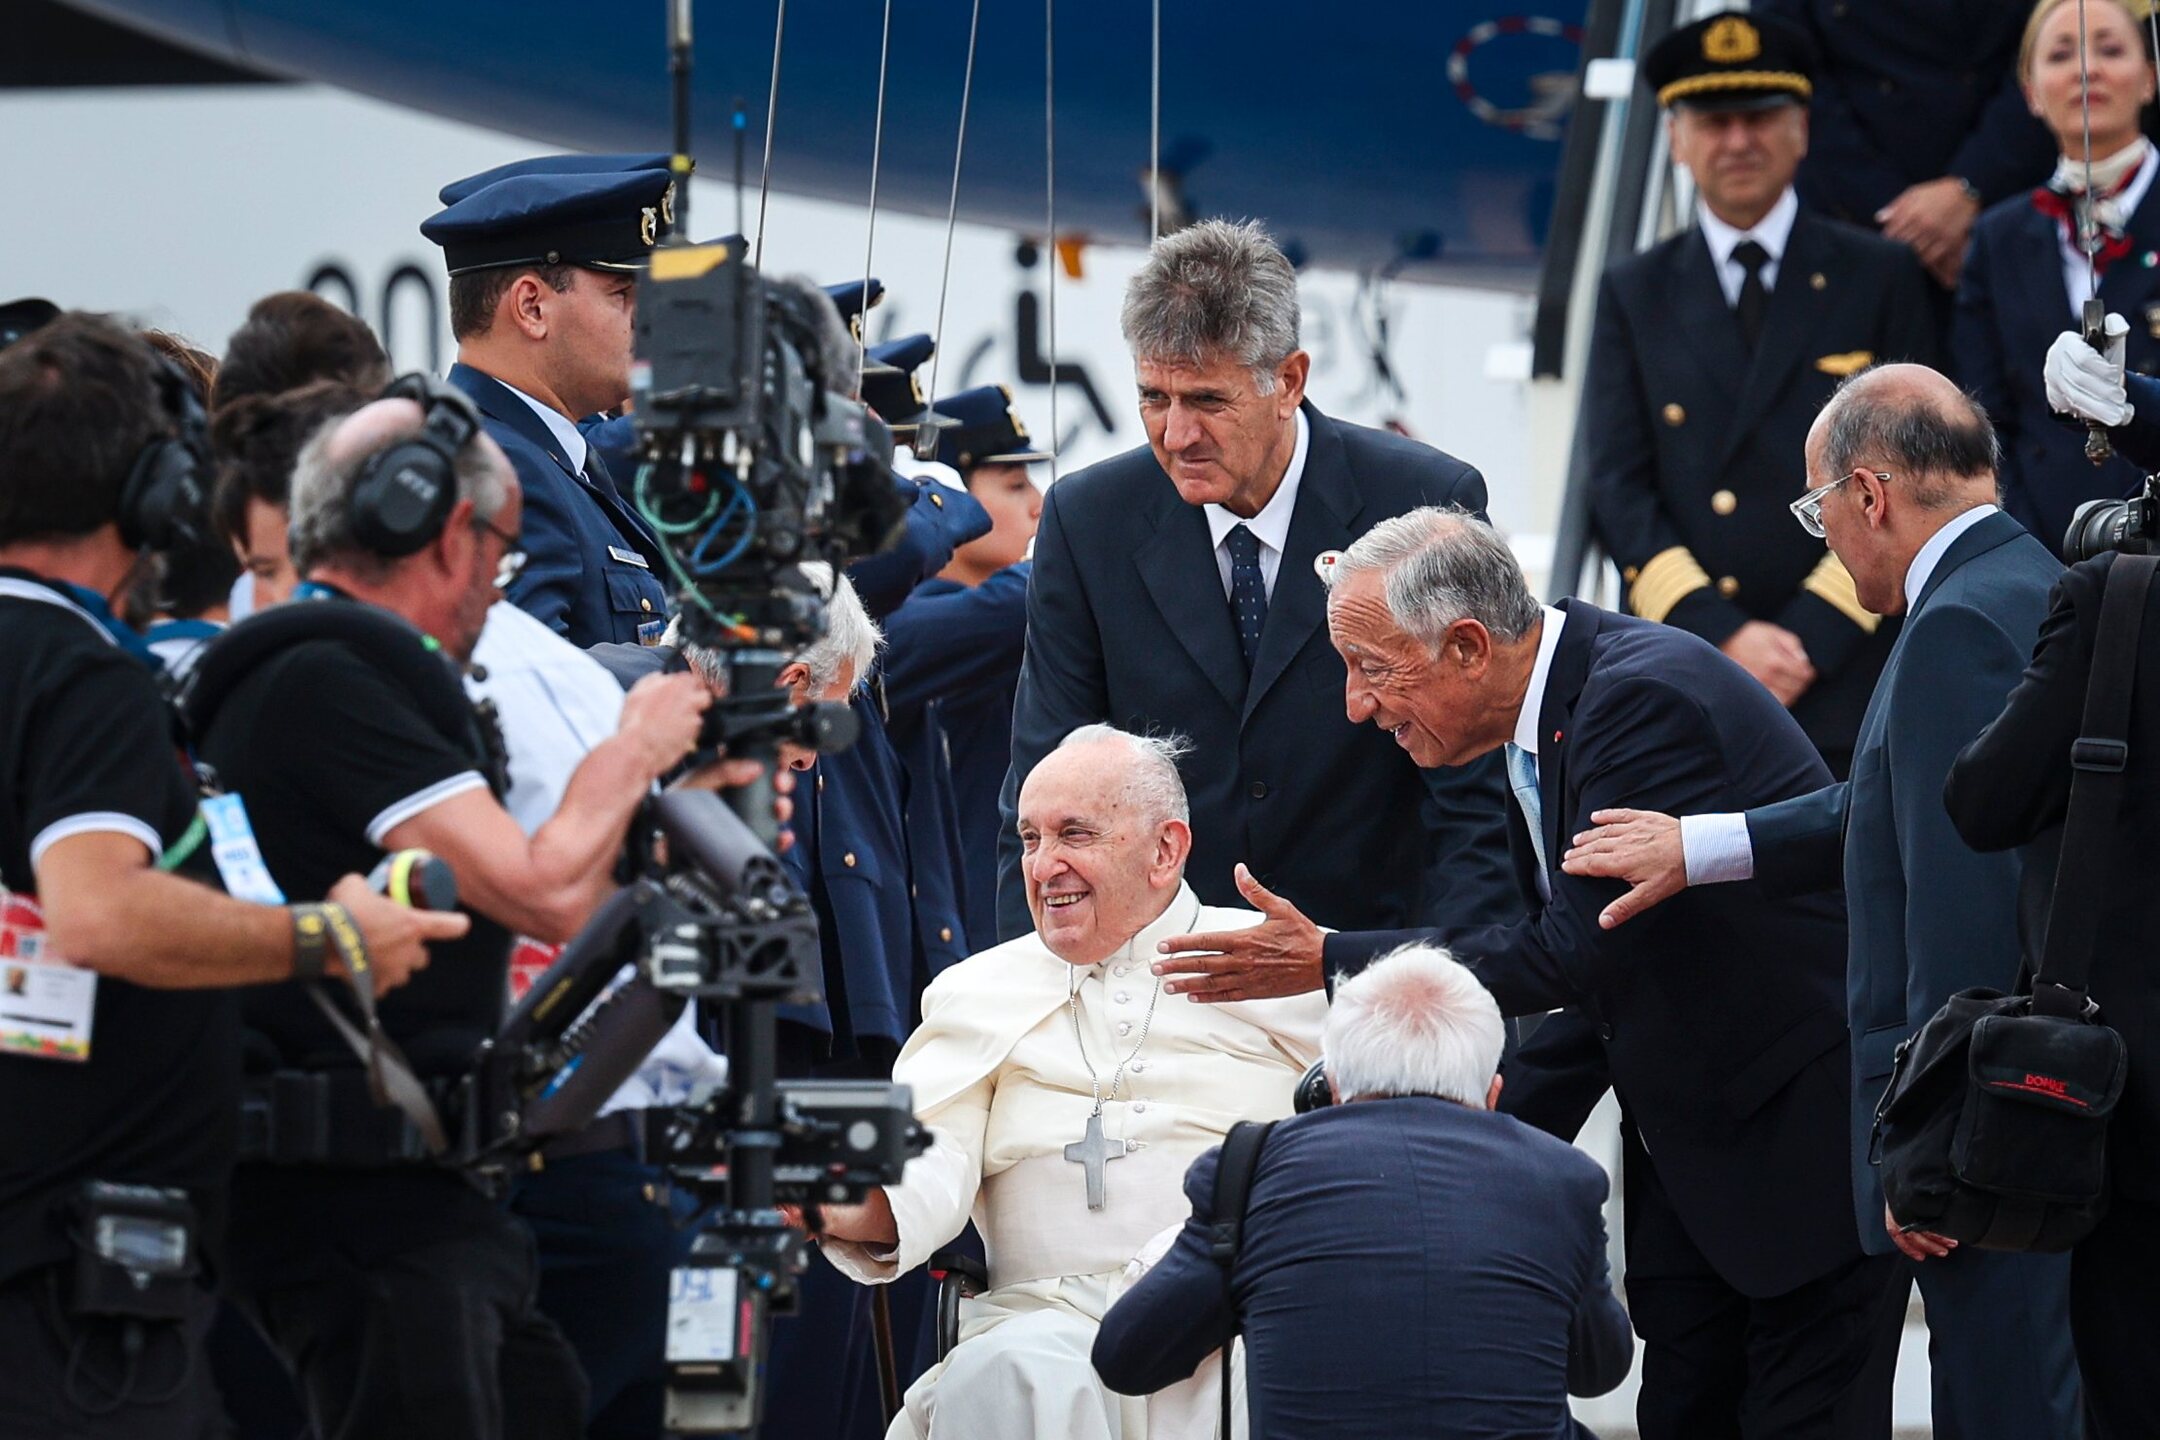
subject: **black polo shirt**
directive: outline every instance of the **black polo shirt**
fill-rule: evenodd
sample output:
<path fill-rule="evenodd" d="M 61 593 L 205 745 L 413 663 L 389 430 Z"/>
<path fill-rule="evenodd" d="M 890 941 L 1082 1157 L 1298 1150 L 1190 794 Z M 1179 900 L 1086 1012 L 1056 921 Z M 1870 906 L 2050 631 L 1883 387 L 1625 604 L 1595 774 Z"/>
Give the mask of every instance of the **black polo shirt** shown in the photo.
<path fill-rule="evenodd" d="M 368 874 L 383 857 L 384 836 L 401 823 L 456 795 L 486 788 L 481 756 L 433 726 L 402 682 L 339 640 L 302 641 L 270 655 L 234 685 L 211 719 L 197 750 L 225 791 L 241 798 L 271 876 L 290 902 L 317 901 L 346 873 Z M 422 1075 L 452 1076 L 468 1069 L 474 1048 L 498 1026 L 505 1003 L 510 936 L 501 926 L 470 911 L 474 923 L 465 938 L 432 947 L 429 965 L 380 1002 L 383 1025 Z M 299 986 L 253 987 L 243 998 L 252 1067 L 319 1070 L 360 1064 Z M 300 602 L 324 606 L 356 603 L 342 599 Z"/>
<path fill-rule="evenodd" d="M 89 1059 L 78 1063 L 0 1051 L 0 1282 L 70 1255 L 63 1208 L 82 1183 L 92 1179 L 187 1188 L 211 1232 L 218 1227 L 236 1140 L 239 1057 L 236 993 L 231 991 L 147 989 L 102 975 L 97 980 Z M 0 877 L 19 949 L 36 943 L 35 863 L 52 844 L 73 835 L 100 831 L 131 836 L 156 858 L 183 840 L 196 802 L 153 675 L 75 601 L 23 571 L 0 569 Z"/>

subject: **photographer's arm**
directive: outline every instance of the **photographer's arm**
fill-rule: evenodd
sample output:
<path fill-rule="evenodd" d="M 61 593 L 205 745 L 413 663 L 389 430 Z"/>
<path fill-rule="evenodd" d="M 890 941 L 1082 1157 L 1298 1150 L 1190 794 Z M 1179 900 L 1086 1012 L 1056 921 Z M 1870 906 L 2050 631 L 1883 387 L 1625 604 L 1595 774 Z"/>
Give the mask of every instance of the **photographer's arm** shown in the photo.
<path fill-rule="evenodd" d="M 555 814 L 528 838 L 493 796 L 473 788 L 457 793 L 399 823 L 384 835 L 385 849 L 420 848 L 432 851 L 453 866 L 466 905 L 508 927 L 548 943 L 569 940 L 613 887 L 613 864 L 632 816 L 654 782 L 693 747 L 710 694 L 696 676 L 680 673 L 647 677 L 629 692 L 617 734 L 594 748 L 574 771 Z"/>
<path fill-rule="evenodd" d="M 54 841 L 36 863 L 38 894 L 53 952 L 73 964 L 136 984 L 160 988 L 218 988 L 284 980 L 292 977 L 294 955 L 292 910 L 234 899 L 206 886 L 155 868 L 139 838 L 113 831 L 85 831 Z M 466 916 L 408 909 L 374 894 L 359 877 L 347 876 L 328 897 L 346 906 L 363 933 L 377 974 L 377 989 L 387 991 L 426 963 L 425 943 L 462 936 L 471 923 Z"/>
<path fill-rule="evenodd" d="M 930 1150 L 908 1161 L 902 1184 L 872 1190 L 862 1206 L 829 1206 L 822 1209 L 825 1257 L 841 1272 L 862 1283 L 885 1283 L 910 1272 L 959 1235 L 967 1224 L 981 1180 L 993 1083 L 988 1077 L 921 1117 L 932 1138 Z M 903 1071 L 896 1068 L 896 1079 L 906 1082 Z"/>

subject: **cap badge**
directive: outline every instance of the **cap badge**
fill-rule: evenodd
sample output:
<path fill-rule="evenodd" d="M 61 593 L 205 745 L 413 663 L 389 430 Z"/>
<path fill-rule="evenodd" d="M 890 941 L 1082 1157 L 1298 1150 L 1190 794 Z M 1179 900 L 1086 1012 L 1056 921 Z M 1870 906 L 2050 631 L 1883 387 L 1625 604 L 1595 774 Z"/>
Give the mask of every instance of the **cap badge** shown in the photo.
<path fill-rule="evenodd" d="M 1715 64 L 1738 64 L 1755 60 L 1762 52 L 1759 30 L 1747 20 L 1734 16 L 1728 16 L 1711 25 L 1703 35 L 1703 55 L 1705 60 Z"/>
<path fill-rule="evenodd" d="M 674 203 L 677 187 L 671 182 L 663 193 L 660 205 L 660 217 L 663 224 L 672 228 L 675 222 Z"/>
<path fill-rule="evenodd" d="M 640 231 L 643 244 L 649 247 L 656 244 L 659 220 L 658 212 L 655 207 L 648 206 L 641 209 Z"/>

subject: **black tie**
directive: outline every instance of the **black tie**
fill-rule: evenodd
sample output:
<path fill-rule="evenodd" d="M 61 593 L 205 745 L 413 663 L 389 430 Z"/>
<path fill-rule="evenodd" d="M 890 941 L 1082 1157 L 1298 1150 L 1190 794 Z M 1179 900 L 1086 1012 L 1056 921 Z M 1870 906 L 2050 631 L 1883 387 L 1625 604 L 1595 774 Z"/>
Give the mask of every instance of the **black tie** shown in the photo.
<path fill-rule="evenodd" d="M 1245 525 L 1239 523 L 1225 536 L 1231 559 L 1231 604 L 1248 673 L 1254 664 L 1265 619 L 1268 601 L 1259 561 L 1259 541 Z"/>
<path fill-rule="evenodd" d="M 1732 252 L 1732 258 L 1743 267 L 1745 273 L 1735 309 L 1746 345 L 1752 351 L 1758 343 L 1763 325 L 1768 293 L 1762 279 L 1762 270 L 1769 260 L 1768 252 L 1757 242 L 1751 239 L 1740 242 Z"/>

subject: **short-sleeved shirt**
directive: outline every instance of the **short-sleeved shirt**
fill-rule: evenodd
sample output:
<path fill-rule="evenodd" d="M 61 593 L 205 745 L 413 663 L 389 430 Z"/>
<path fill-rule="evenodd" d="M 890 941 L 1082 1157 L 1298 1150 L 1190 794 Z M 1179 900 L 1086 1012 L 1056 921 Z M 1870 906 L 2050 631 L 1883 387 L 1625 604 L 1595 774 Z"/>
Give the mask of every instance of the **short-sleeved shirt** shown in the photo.
<path fill-rule="evenodd" d="M 231 990 L 148 989 L 102 975 L 97 979 L 90 1056 L 79 1062 L 0 1053 L 0 1281 L 71 1255 L 63 1209 L 81 1184 L 92 1179 L 187 1188 L 209 1230 L 217 1228 L 235 1150 L 239 1093 L 237 997 Z M 152 861 L 182 840 L 193 816 L 196 799 L 153 676 L 73 600 L 22 571 L 0 570 L 0 883 L 13 924 L 37 927 L 35 866 L 55 843 L 85 833 L 119 834 L 137 840 Z"/>
<path fill-rule="evenodd" d="M 487 785 L 472 747 L 433 726 L 404 684 L 340 641 L 303 641 L 271 655 L 235 684 L 213 716 L 197 750 L 225 792 L 240 796 L 270 874 L 290 902 L 317 901 L 346 873 L 367 874 L 382 859 L 386 834 L 437 804 Z M 474 921 L 465 938 L 431 947 L 430 964 L 380 1003 L 384 1027 L 422 1075 L 455 1075 L 467 1070 L 474 1046 L 498 1026 L 505 1000 L 509 937 L 504 928 L 468 910 Z M 246 991 L 244 1006 L 253 1066 L 318 1070 L 360 1063 L 298 986 L 263 986 Z"/>

